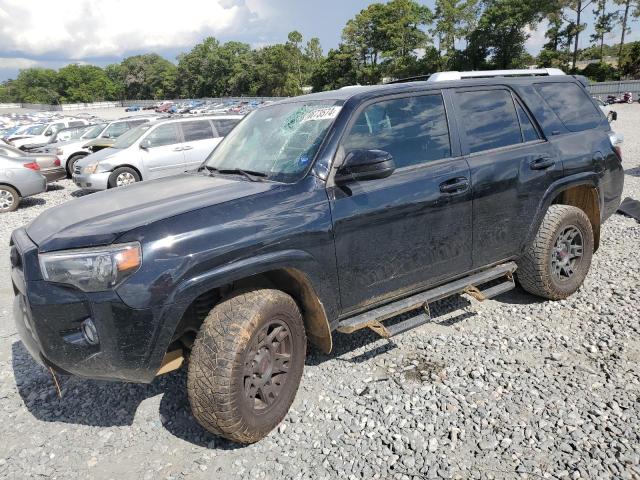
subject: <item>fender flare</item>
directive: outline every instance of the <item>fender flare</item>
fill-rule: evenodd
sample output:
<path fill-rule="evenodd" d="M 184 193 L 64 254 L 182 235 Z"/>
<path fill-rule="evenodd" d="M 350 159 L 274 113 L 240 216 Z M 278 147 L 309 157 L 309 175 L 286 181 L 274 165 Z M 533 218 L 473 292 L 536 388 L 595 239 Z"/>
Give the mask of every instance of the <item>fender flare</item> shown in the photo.
<path fill-rule="evenodd" d="M 586 172 L 559 179 L 551 184 L 544 194 L 540 202 L 533 221 L 530 226 L 524 241 L 520 247 L 521 253 L 535 236 L 549 207 L 557 196 L 562 192 L 570 188 L 578 186 L 587 186 L 595 188 L 598 193 L 598 198 L 600 215 L 602 215 L 603 201 L 599 185 L 599 176 L 594 172 Z"/>

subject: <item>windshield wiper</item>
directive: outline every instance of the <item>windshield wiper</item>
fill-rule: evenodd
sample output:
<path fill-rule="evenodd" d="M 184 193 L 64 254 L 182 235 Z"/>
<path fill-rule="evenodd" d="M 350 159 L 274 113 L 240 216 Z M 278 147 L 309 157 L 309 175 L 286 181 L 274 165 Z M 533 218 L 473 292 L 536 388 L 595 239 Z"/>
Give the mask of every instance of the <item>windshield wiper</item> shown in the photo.
<path fill-rule="evenodd" d="M 255 171 L 242 169 L 238 168 L 234 168 L 232 169 L 218 169 L 216 172 L 224 174 L 239 174 L 244 176 L 248 179 L 253 182 L 259 182 L 262 178 L 266 178 L 268 177 L 267 173 Z M 206 167 L 209 168 L 214 168 L 212 167 Z"/>

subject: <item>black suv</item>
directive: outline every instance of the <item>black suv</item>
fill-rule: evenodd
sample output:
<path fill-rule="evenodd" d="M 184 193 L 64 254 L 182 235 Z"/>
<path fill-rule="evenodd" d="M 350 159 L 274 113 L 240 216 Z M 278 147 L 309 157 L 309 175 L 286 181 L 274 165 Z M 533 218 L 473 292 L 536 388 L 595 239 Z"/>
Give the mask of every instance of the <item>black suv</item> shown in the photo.
<path fill-rule="evenodd" d="M 349 333 L 367 327 L 387 338 L 429 321 L 429 302 L 465 292 L 482 301 L 514 287 L 514 272 L 523 289 L 547 299 L 565 299 L 581 286 L 599 243 L 601 225 L 618 207 L 623 185 L 620 146 L 608 122 L 578 77 L 533 72 L 528 75 L 421 81 L 342 89 L 289 99 L 258 109 L 246 117 L 211 154 L 198 171 L 95 194 L 50 209 L 12 235 L 11 254 L 15 317 L 22 340 L 35 359 L 57 371 L 93 378 L 149 382 L 158 374 L 173 370 L 189 357 L 187 388 L 194 415 L 207 430 L 245 444 L 261 439 L 282 420 L 294 399 L 302 374 L 308 340 L 324 352 L 331 352 L 333 330 Z M 394 323 L 382 321 L 413 310 Z"/>

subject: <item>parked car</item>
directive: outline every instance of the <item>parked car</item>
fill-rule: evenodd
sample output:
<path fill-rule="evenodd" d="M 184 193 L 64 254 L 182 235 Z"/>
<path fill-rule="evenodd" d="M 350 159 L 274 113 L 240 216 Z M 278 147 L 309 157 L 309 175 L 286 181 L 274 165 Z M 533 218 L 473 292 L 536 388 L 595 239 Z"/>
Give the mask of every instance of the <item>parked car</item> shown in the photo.
<path fill-rule="evenodd" d="M 125 133 L 114 142 L 111 147 L 90 155 L 77 162 L 73 174 L 73 181 L 78 187 L 93 191 L 122 186 L 150 179 L 173 175 L 198 168 L 220 141 L 242 118 L 241 116 L 214 116 L 216 117 L 181 118 L 162 120 L 141 125 Z"/>
<path fill-rule="evenodd" d="M 143 109 L 142 106 L 138 105 L 132 105 L 125 108 L 125 112 L 132 112 L 139 111 Z"/>
<path fill-rule="evenodd" d="M 173 102 L 163 102 L 157 106 L 155 110 L 158 113 L 168 113 L 174 105 Z"/>
<path fill-rule="evenodd" d="M 51 136 L 61 129 L 69 127 L 74 127 L 87 125 L 91 122 L 85 119 L 62 118 L 49 123 L 43 124 L 29 131 L 28 135 L 15 136 L 9 139 L 13 145 L 19 148 L 25 145 L 30 144 L 45 143 L 48 139 Z"/>
<path fill-rule="evenodd" d="M 618 209 L 624 182 L 620 140 L 578 79 L 553 69 L 486 72 L 441 72 L 427 80 L 343 89 L 287 99 L 253 111 L 214 150 L 198 173 L 183 174 L 84 197 L 48 210 L 12 235 L 11 252 L 16 324 L 23 342 L 35 359 L 52 368 L 85 377 L 144 382 L 178 367 L 189 357 L 186 387 L 194 417 L 209 431 L 243 444 L 258 441 L 279 424 L 295 398 L 305 363 L 307 341 L 329 354 L 335 329 L 348 335 L 368 327 L 386 339 L 430 321 L 429 302 L 467 292 L 482 301 L 514 288 L 514 273 L 526 291 L 551 301 L 567 298 L 580 288 L 600 241 L 602 223 Z M 141 142 L 156 130 L 155 139 L 176 139 L 174 120 L 132 130 L 126 143 Z M 403 312 L 415 314 L 390 325 L 383 322 Z"/>
<path fill-rule="evenodd" d="M 60 143 L 80 138 L 87 130 L 91 129 L 92 125 L 86 125 L 79 127 L 70 127 L 59 130 L 49 137 L 47 141 L 43 143 L 26 144 L 21 146 L 20 149 L 27 152 L 41 151 L 43 149 L 47 148 L 47 146 L 56 145 Z"/>
<path fill-rule="evenodd" d="M 22 198 L 38 194 L 46 191 L 47 187 L 47 180 L 37 170 L 24 165 L 25 163 L 17 159 L 0 155 L 0 213 L 4 213 L 13 211 L 18 208 Z"/>
<path fill-rule="evenodd" d="M 12 158 L 19 160 L 29 168 L 39 172 L 46 178 L 49 183 L 54 182 L 61 179 L 66 178 L 66 173 L 65 168 L 61 165 L 61 161 L 56 155 L 44 154 L 28 153 L 9 145 L 0 144 L 0 156 Z"/>
<path fill-rule="evenodd" d="M 108 123 L 99 124 L 88 131 L 78 140 L 64 143 L 57 146 L 55 152 L 59 157 L 68 174 L 71 179 L 74 166 L 77 161 L 95 151 L 111 146 L 120 135 L 136 126 L 150 121 L 158 116 L 144 117 L 139 116 L 116 120 Z"/>

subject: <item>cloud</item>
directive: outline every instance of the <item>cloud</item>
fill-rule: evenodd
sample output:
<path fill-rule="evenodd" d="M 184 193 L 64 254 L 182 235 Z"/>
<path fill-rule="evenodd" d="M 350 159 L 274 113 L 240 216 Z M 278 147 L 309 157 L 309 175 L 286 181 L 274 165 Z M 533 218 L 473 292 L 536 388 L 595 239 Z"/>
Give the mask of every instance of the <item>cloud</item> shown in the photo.
<path fill-rule="evenodd" d="M 252 25 L 260 23 L 259 9 L 255 1 L 235 0 L 181 0 L 177 3 L 173 0 L 113 0 L 96 2 L 92 0 L 58 1 L 43 0 L 0 0 L 0 56 L 41 57 L 75 59 L 121 56 L 132 51 L 148 51 L 189 47 L 208 35 L 224 35 L 242 28 L 251 29 Z"/>

